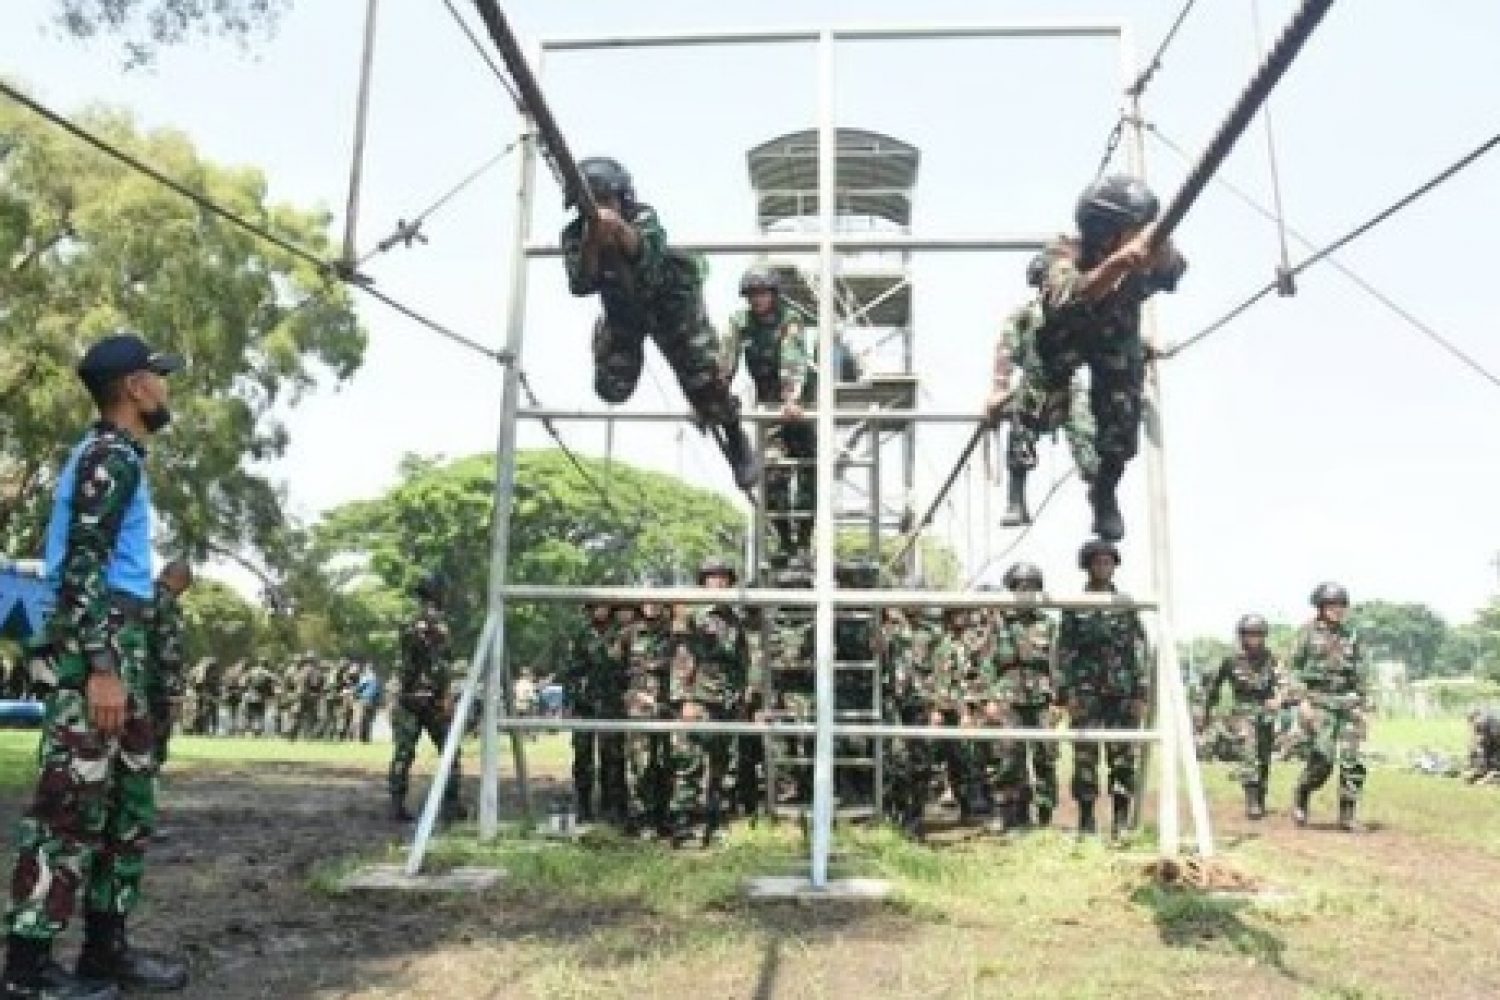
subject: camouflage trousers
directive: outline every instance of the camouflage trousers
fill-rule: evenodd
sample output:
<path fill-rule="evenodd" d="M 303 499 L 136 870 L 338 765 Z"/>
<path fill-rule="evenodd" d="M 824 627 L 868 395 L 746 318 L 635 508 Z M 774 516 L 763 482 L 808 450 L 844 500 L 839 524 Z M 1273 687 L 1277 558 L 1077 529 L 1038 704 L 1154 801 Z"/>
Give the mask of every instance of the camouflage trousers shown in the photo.
<path fill-rule="evenodd" d="M 392 710 L 393 753 L 388 774 L 388 790 L 393 799 L 404 800 L 408 792 L 410 772 L 415 760 L 418 744 L 424 731 L 440 753 L 448 736 L 449 718 L 439 704 L 430 699 L 402 699 L 401 703 Z M 454 757 L 453 768 L 445 789 L 445 801 L 456 802 L 459 798 L 461 782 L 461 753 Z"/>
<path fill-rule="evenodd" d="M 648 335 L 654 341 L 675 375 L 689 403 L 700 418 L 713 424 L 734 420 L 740 408 L 719 365 L 719 337 L 709 319 L 697 286 L 683 282 L 644 307 L 614 312 L 607 310 L 596 322 L 592 346 L 595 365 L 595 390 L 600 399 L 611 404 L 623 403 L 632 396 L 644 365 L 644 342 Z"/>
<path fill-rule="evenodd" d="M 769 524 L 775 534 L 777 546 L 774 555 L 787 558 L 806 553 L 810 548 L 813 525 L 811 518 L 816 502 L 816 468 L 809 464 L 793 468 L 779 467 L 774 464 L 779 459 L 811 462 L 816 456 L 816 428 L 811 422 L 788 422 L 770 425 L 766 439 L 765 507 Z M 787 517 L 792 514 L 807 516 Z"/>
<path fill-rule="evenodd" d="M 201 694 L 196 701 L 196 709 L 191 725 L 191 731 L 198 735 L 215 735 L 218 731 L 218 698 Z"/>
<path fill-rule="evenodd" d="M 1252 704 L 1235 706 L 1228 719 L 1228 733 L 1232 748 L 1232 758 L 1235 763 L 1233 776 L 1241 785 L 1265 788 L 1268 784 L 1271 759 L 1275 744 L 1275 713 Z"/>
<path fill-rule="evenodd" d="M 581 815 L 593 815 L 594 791 L 597 782 L 599 790 L 599 810 L 610 817 L 624 817 L 628 808 L 629 795 L 626 778 L 625 735 L 620 733 L 602 733 L 575 731 L 572 735 L 572 779 L 578 809 Z M 579 718 L 618 718 L 624 715 L 623 707 L 619 711 L 601 712 L 593 708 L 582 708 L 576 713 Z"/>
<path fill-rule="evenodd" d="M 1094 426 L 1093 441 L 1098 460 L 1122 468 L 1138 451 L 1145 373 L 1144 348 L 1138 337 L 1127 338 L 1081 335 L 1064 331 L 1053 337 L 1044 332 L 1036 341 L 1041 362 L 1037 370 L 1037 391 L 1050 398 L 1060 398 L 1070 392 L 1077 369 L 1085 364 L 1090 370 L 1089 408 Z"/>
<path fill-rule="evenodd" d="M 1058 782 L 1057 773 L 1058 745 L 1053 742 L 1006 741 L 995 745 L 996 766 L 993 770 L 992 786 L 995 790 L 997 800 L 1004 803 L 1032 801 L 1048 809 L 1055 809 L 1058 801 Z M 1005 705 L 998 724 L 1004 728 L 1047 728 L 1050 724 L 1048 707 L 1044 705 Z"/>
<path fill-rule="evenodd" d="M 1059 430 L 1063 431 L 1075 463 L 1084 481 L 1091 483 L 1098 469 L 1099 457 L 1095 444 L 1095 423 L 1088 398 L 1078 378 L 1071 378 L 1062 392 L 1049 392 L 1044 386 L 1040 367 L 1023 368 L 1013 404 L 1006 452 L 1007 468 L 1013 471 L 1032 471 L 1038 466 L 1037 442 L 1042 434 L 1054 435 Z"/>
<path fill-rule="evenodd" d="M 1468 758 L 1468 765 L 1462 776 L 1468 781 L 1492 783 L 1500 779 L 1500 740 L 1480 735 L 1472 737 Z"/>
<path fill-rule="evenodd" d="M 700 822 L 715 826 L 722 820 L 724 782 L 730 771 L 733 738 L 724 736 L 678 733 L 671 736 L 670 759 L 672 783 L 671 806 L 672 821 L 679 827 Z M 720 705 L 701 705 L 710 721 L 725 721 L 729 715 Z M 685 709 L 678 713 L 680 718 L 688 718 L 692 713 Z"/>
<path fill-rule="evenodd" d="M 1298 729 L 1300 740 L 1307 749 L 1307 759 L 1297 787 L 1314 792 L 1328 781 L 1337 762 L 1339 797 L 1341 801 L 1358 802 L 1366 779 L 1366 768 L 1362 758 L 1361 745 L 1365 736 L 1365 722 L 1362 712 L 1344 707 L 1323 707 L 1303 701 L 1298 713 Z"/>
<path fill-rule="evenodd" d="M 1143 723 L 1132 700 L 1114 697 L 1084 696 L 1080 700 L 1083 709 L 1071 722 L 1078 729 L 1137 729 Z M 1071 787 L 1072 798 L 1079 802 L 1091 802 L 1098 798 L 1101 789 L 1099 777 L 1100 745 L 1095 741 L 1081 741 L 1074 744 L 1074 763 Z M 1131 743 L 1111 742 L 1105 744 L 1110 795 L 1134 796 L 1136 787 L 1137 751 Z"/>
<path fill-rule="evenodd" d="M 144 626 L 126 623 L 114 636 L 128 693 L 125 726 L 118 738 L 105 738 L 90 724 L 84 692 L 75 684 L 59 687 L 47 698 L 39 755 L 40 770 L 33 802 L 18 823 L 17 854 L 6 926 L 10 934 L 49 942 L 63 930 L 74 912 L 80 888 L 87 911 L 128 914 L 138 905 L 144 868 L 144 850 L 155 821 L 155 732 L 140 680 L 146 642 Z M 82 655 L 63 652 L 57 660 L 60 673 L 80 677 L 88 670 Z"/>
<path fill-rule="evenodd" d="M 671 772 L 670 736 L 666 734 L 630 734 L 627 743 L 627 759 L 631 791 L 631 813 L 642 822 L 653 827 L 661 827 L 667 822 L 670 810 L 672 785 Z"/>
<path fill-rule="evenodd" d="M 295 715 L 291 725 L 290 739 L 308 739 L 315 738 L 317 734 L 318 708 L 318 702 L 313 698 L 300 698 L 296 704 Z"/>

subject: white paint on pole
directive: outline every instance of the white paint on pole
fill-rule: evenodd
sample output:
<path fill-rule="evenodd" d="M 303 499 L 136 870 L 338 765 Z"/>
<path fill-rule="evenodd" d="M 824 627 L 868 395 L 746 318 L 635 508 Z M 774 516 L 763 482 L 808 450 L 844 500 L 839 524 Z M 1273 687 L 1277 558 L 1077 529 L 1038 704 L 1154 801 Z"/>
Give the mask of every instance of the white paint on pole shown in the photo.
<path fill-rule="evenodd" d="M 833 677 L 835 523 L 834 518 L 834 442 L 837 438 L 833 416 L 836 381 L 833 370 L 836 319 L 834 293 L 836 271 L 833 242 L 836 213 L 837 134 L 835 124 L 835 53 L 832 33 L 823 31 L 818 42 L 819 209 L 820 213 L 818 316 L 818 360 L 825 374 L 818 381 L 818 440 L 824 443 L 817 451 L 815 542 L 815 698 L 817 730 L 814 743 L 811 880 L 814 889 L 823 889 L 827 883 L 833 819 L 833 736 L 835 687 Z"/>

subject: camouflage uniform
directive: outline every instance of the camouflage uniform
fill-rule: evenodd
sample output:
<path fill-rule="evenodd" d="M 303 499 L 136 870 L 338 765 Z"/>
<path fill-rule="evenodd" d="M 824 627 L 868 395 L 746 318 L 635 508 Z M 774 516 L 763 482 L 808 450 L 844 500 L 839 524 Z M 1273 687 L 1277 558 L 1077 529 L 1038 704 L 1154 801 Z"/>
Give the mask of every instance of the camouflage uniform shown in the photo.
<path fill-rule="evenodd" d="M 296 669 L 293 687 L 295 694 L 295 714 L 292 726 L 292 739 L 311 739 L 317 737 L 318 710 L 321 698 L 323 674 L 314 655 L 308 653 L 301 661 Z"/>
<path fill-rule="evenodd" d="M 984 629 L 974 626 L 966 610 L 949 608 L 946 612 L 946 632 L 939 641 L 934 652 L 932 700 L 932 723 L 936 725 L 966 727 L 974 721 L 974 710 L 984 701 L 987 685 L 985 675 L 986 659 L 983 655 Z M 984 791 L 979 780 L 983 758 L 977 746 L 969 741 L 943 740 L 938 752 L 945 766 L 949 787 L 958 803 L 961 819 L 966 820 L 984 808 Z"/>
<path fill-rule="evenodd" d="M 944 638 L 941 610 L 933 608 L 913 611 L 910 617 L 904 616 L 888 631 L 886 655 L 894 698 L 890 708 L 904 725 L 928 726 L 944 701 L 935 667 L 937 651 Z M 936 780 L 936 762 L 939 758 L 939 746 L 932 740 L 899 741 L 892 749 L 891 799 L 903 825 L 909 833 L 919 834 L 922 819 Z"/>
<path fill-rule="evenodd" d="M 1072 726 L 1082 729 L 1138 729 L 1143 725 L 1147 691 L 1144 630 L 1135 609 L 1069 609 L 1062 612 L 1057 642 L 1057 692 L 1060 701 L 1069 705 Z M 1136 786 L 1136 751 L 1130 743 L 1107 743 L 1106 748 L 1109 776 L 1109 791 L 1113 799 L 1117 832 L 1121 827 Z M 1098 743 L 1075 743 L 1071 793 L 1084 815 L 1091 819 L 1094 801 L 1100 793 Z"/>
<path fill-rule="evenodd" d="M 164 765 L 167 759 L 173 724 L 173 699 L 182 699 L 185 683 L 184 672 L 183 623 L 182 609 L 177 596 L 169 587 L 157 581 L 149 619 L 148 670 L 146 676 L 146 689 L 154 736 L 155 753 L 158 766 Z"/>
<path fill-rule="evenodd" d="M 278 698 L 278 680 L 265 659 L 257 659 L 247 674 L 244 697 L 245 727 L 251 736 L 258 737 L 267 735 L 267 708 L 276 706 Z"/>
<path fill-rule="evenodd" d="M 732 607 L 724 605 L 687 610 L 674 620 L 674 630 L 682 639 L 670 664 L 670 696 L 680 718 L 724 721 L 733 718 L 746 687 L 749 664 L 747 636 Z M 672 802 L 673 821 L 680 835 L 700 818 L 710 836 L 721 822 L 722 792 L 729 770 L 732 739 L 716 735 L 675 734 L 672 746 L 673 797 Z"/>
<path fill-rule="evenodd" d="M 631 627 L 628 690 L 626 696 L 626 710 L 628 718 L 646 720 L 670 718 L 668 670 L 673 648 L 669 616 L 656 612 Z M 668 824 L 671 789 L 670 758 L 670 736 L 663 734 L 630 734 L 627 743 L 627 761 L 632 793 L 631 814 L 641 826 L 659 831 L 664 830 Z"/>
<path fill-rule="evenodd" d="M 1470 783 L 1500 784 L 1500 712 L 1489 710 L 1476 710 L 1470 715 L 1471 737 L 1468 764 L 1463 777 Z"/>
<path fill-rule="evenodd" d="M 756 404 L 779 407 L 789 401 L 804 403 L 814 400 L 816 392 L 804 328 L 778 295 L 776 310 L 767 322 L 746 307 L 736 312 L 730 320 L 721 367 L 731 381 L 742 355 L 755 388 Z M 792 467 L 769 467 L 765 475 L 765 507 L 778 543 L 775 555 L 780 561 L 809 552 L 816 498 L 816 427 L 810 420 L 775 422 L 766 431 L 766 457 L 772 462 L 784 460 L 802 464 Z"/>
<path fill-rule="evenodd" d="M 562 683 L 575 717 L 590 719 L 616 719 L 625 717 L 625 695 L 629 684 L 630 630 L 611 619 L 591 620 L 575 636 Z M 575 731 L 572 736 L 572 776 L 579 818 L 586 822 L 595 819 L 594 786 L 599 784 L 599 813 L 615 821 L 623 820 L 628 810 L 623 734 Z"/>
<path fill-rule="evenodd" d="M 155 734 L 148 705 L 149 596 L 135 596 L 110 588 L 108 575 L 126 531 L 149 532 L 150 507 L 143 467 L 145 450 L 112 424 L 99 422 L 79 448 L 73 476 L 62 483 L 54 519 L 62 515 L 61 489 L 74 489 L 59 573 L 56 606 L 47 628 L 52 652 L 42 679 L 52 690 L 46 701 L 35 798 L 18 824 L 17 853 L 6 925 L 10 935 L 49 942 L 61 932 L 72 915 L 81 888 L 88 913 L 129 914 L 138 903 L 144 866 L 144 848 L 155 822 Z M 91 668 L 107 658 L 119 672 L 127 693 L 124 727 L 118 737 L 104 738 L 90 722 L 84 690 Z M 132 521 L 143 510 L 145 523 Z"/>
<path fill-rule="evenodd" d="M 447 738 L 449 725 L 450 659 L 449 631 L 439 607 L 426 602 L 400 636 L 400 696 L 392 716 L 393 749 L 388 778 L 388 788 L 393 804 L 403 811 L 418 743 L 424 731 L 440 753 Z M 456 754 L 445 790 L 445 803 L 451 812 L 457 810 L 460 798 L 461 776 L 460 754 Z"/>
<path fill-rule="evenodd" d="M 996 683 L 1001 725 L 1006 728 L 1047 728 L 1053 699 L 1052 653 L 1057 625 L 1040 609 L 1022 608 L 1004 611 L 998 619 L 995 638 Z M 1057 743 L 1013 741 L 998 745 L 1000 760 L 996 781 L 998 801 L 1011 807 L 1018 820 L 1024 822 L 1032 801 L 1037 805 L 1039 822 L 1046 826 L 1058 802 L 1057 765 Z"/>
<path fill-rule="evenodd" d="M 341 670 L 339 686 L 339 703 L 335 738 L 342 741 L 349 741 L 355 737 L 356 693 L 360 679 L 360 667 L 353 662 L 345 661 Z"/>
<path fill-rule="evenodd" d="M 1205 715 L 1210 714 L 1218 702 L 1222 688 L 1228 686 L 1234 699 L 1227 725 L 1233 749 L 1232 759 L 1237 763 L 1234 776 L 1241 785 L 1258 792 L 1268 787 L 1271 756 L 1274 748 L 1279 700 L 1286 687 L 1286 680 L 1278 660 L 1269 650 L 1262 648 L 1253 656 L 1246 650 L 1225 658 L 1206 689 Z"/>
<path fill-rule="evenodd" d="M 338 731 L 342 701 L 341 689 L 343 672 L 341 664 L 335 662 L 326 665 L 323 669 L 323 681 L 318 709 L 318 738 L 326 740 L 335 740 L 339 738 Z"/>
<path fill-rule="evenodd" d="M 585 272 L 583 253 L 583 219 L 575 219 L 562 230 L 561 243 L 570 293 L 579 297 L 599 293 L 604 310 L 596 324 L 593 339 L 596 395 L 609 404 L 625 403 L 633 393 L 644 364 L 644 340 L 649 335 L 668 362 L 692 408 L 702 421 L 723 426 L 731 439 L 745 452 L 749 450 L 738 421 L 739 404 L 719 363 L 719 339 L 705 311 L 701 293 L 704 262 L 668 248 L 666 234 L 653 208 L 633 203 L 622 213 L 625 222 L 640 236 L 639 258 L 630 263 L 601 254 L 598 271 L 593 277 Z M 753 474 L 741 486 L 753 483 Z"/>
<path fill-rule="evenodd" d="M 241 712 L 244 699 L 249 667 L 244 661 L 237 661 L 226 669 L 223 675 L 221 685 L 221 702 L 224 718 L 225 736 L 238 736 L 242 725 Z"/>
<path fill-rule="evenodd" d="M 995 385 L 1002 388 L 1010 386 L 1013 372 L 1019 369 L 1020 375 L 1009 405 L 1011 420 L 1006 452 L 1007 467 L 1012 473 L 1033 471 L 1038 465 L 1037 443 L 1040 436 L 1063 430 L 1076 465 L 1084 482 L 1091 482 L 1097 470 L 1099 460 L 1094 441 L 1095 424 L 1081 379 L 1073 375 L 1060 391 L 1048 391 L 1035 336 L 1045 320 L 1041 302 L 1035 300 L 1015 310 L 1004 322 L 996 350 Z"/>
<path fill-rule="evenodd" d="M 222 676 L 222 668 L 214 657 L 205 657 L 195 666 L 189 681 L 189 689 L 192 696 L 193 712 L 191 718 L 191 731 L 198 735 L 215 735 L 218 731 L 218 713 Z"/>
<path fill-rule="evenodd" d="M 1296 789 L 1299 795 L 1309 794 L 1324 786 L 1338 762 L 1340 804 L 1351 806 L 1358 802 L 1367 776 L 1360 748 L 1365 735 L 1367 668 L 1361 644 L 1352 628 L 1346 624 L 1337 625 L 1320 618 L 1300 629 L 1288 660 L 1291 698 L 1299 701 L 1298 720 L 1301 741 L 1309 755 Z"/>

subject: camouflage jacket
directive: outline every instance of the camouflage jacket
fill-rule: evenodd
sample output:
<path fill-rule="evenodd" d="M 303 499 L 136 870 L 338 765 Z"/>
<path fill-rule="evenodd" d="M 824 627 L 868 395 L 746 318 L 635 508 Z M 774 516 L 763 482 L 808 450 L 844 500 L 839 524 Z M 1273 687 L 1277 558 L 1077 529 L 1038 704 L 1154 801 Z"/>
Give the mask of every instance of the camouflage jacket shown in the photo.
<path fill-rule="evenodd" d="M 631 629 L 610 621 L 602 624 L 588 623 L 575 635 L 570 651 L 568 666 L 561 679 L 565 691 L 576 709 L 593 714 L 621 715 L 629 679 Z"/>
<path fill-rule="evenodd" d="M 248 671 L 244 699 L 248 705 L 258 705 L 275 700 L 279 683 L 276 675 L 265 663 L 257 663 Z"/>
<path fill-rule="evenodd" d="M 742 355 L 755 388 L 757 404 L 776 405 L 789 401 L 810 402 L 816 395 L 806 336 L 803 326 L 784 302 L 779 302 L 776 313 L 769 323 L 763 321 L 747 308 L 738 310 L 731 318 L 723 344 L 720 368 L 727 380 L 732 380 Z"/>
<path fill-rule="evenodd" d="M 967 628 L 962 632 L 946 631 L 939 640 L 933 653 L 932 692 L 938 707 L 950 709 L 965 701 L 983 700 L 988 696 L 989 680 L 986 670 L 990 665 L 983 653 L 983 643 L 975 629 Z"/>
<path fill-rule="evenodd" d="M 938 658 L 940 649 L 945 639 L 945 633 L 940 624 L 919 619 L 909 630 L 910 643 L 904 666 L 908 673 L 909 687 L 912 698 L 917 702 L 929 706 L 947 697 L 944 681 L 938 670 Z"/>
<path fill-rule="evenodd" d="M 1138 700 L 1146 698 L 1145 632 L 1134 609 L 1067 609 L 1062 613 L 1057 638 L 1057 694 L 1063 700 L 1079 697 L 1099 697 Z"/>
<path fill-rule="evenodd" d="M 1280 696 L 1286 686 L 1286 679 L 1277 658 L 1268 650 L 1262 650 L 1260 655 L 1252 659 L 1249 654 L 1242 652 L 1225 658 L 1206 688 L 1204 707 L 1210 711 L 1216 706 L 1222 689 L 1226 686 L 1230 689 L 1236 710 L 1264 710 L 1265 703 Z"/>
<path fill-rule="evenodd" d="M 315 699 L 321 692 L 323 681 L 323 674 L 316 661 L 306 661 L 295 668 L 293 688 L 299 700 Z"/>
<path fill-rule="evenodd" d="M 1044 315 L 1040 302 L 1034 299 L 1010 312 L 1002 323 L 1000 335 L 996 343 L 994 381 L 996 388 L 1003 389 L 1009 387 L 1014 370 L 1033 368 L 1037 363 L 1035 343 L 1036 332 L 1043 325 Z"/>
<path fill-rule="evenodd" d="M 48 623 L 48 639 L 60 652 L 91 656 L 107 654 L 112 650 L 113 616 L 107 573 L 126 514 L 143 479 L 145 448 L 115 425 L 100 420 L 91 430 L 93 437 L 79 457 L 75 470 L 76 482 L 65 549 L 60 566 L 56 604 Z"/>
<path fill-rule="evenodd" d="M 446 698 L 451 688 L 450 665 L 451 655 L 449 629 L 436 605 L 427 604 L 401 633 L 399 639 L 400 656 L 399 679 L 403 703 L 430 702 Z"/>
<path fill-rule="evenodd" d="M 1053 701 L 1052 663 L 1056 624 L 1043 612 L 1034 608 L 1006 611 L 1000 618 L 995 629 L 993 656 L 997 667 L 997 687 L 999 698 L 1016 707 L 1045 707 Z"/>
<path fill-rule="evenodd" d="M 628 689 L 626 707 L 630 717 L 649 718 L 660 715 L 667 705 L 669 685 L 669 671 L 674 645 L 669 618 L 663 616 L 653 619 L 644 619 L 632 625 L 629 636 Z"/>
<path fill-rule="evenodd" d="M 1080 293 L 1083 280 L 1097 262 L 1085 264 L 1081 243 L 1076 239 L 1064 236 L 1053 241 L 1043 250 L 1047 263 L 1039 298 L 1044 322 L 1035 333 L 1038 340 L 1068 344 L 1087 353 L 1093 344 L 1107 345 L 1107 350 L 1138 362 L 1144 358 L 1140 335 L 1140 306 L 1148 297 L 1158 291 L 1173 291 L 1187 265 L 1179 253 L 1170 267 L 1149 274 L 1129 276 L 1114 290 L 1094 299 L 1085 299 Z"/>
<path fill-rule="evenodd" d="M 650 311 L 665 304 L 678 304 L 684 295 L 697 296 L 702 280 L 702 263 L 689 256 L 672 250 L 667 245 L 667 235 L 654 209 L 646 205 L 635 205 L 627 221 L 640 237 L 638 259 L 626 262 L 617 256 L 601 254 L 596 275 L 586 275 L 583 265 L 583 222 L 581 217 L 572 221 L 562 230 L 560 240 L 570 292 L 576 297 L 599 293 L 608 316 L 622 319 L 644 321 Z"/>
<path fill-rule="evenodd" d="M 733 608 L 724 605 L 690 609 L 685 620 L 678 625 L 684 640 L 671 663 L 671 696 L 674 701 L 691 701 L 728 709 L 735 708 L 744 694 L 748 679 L 749 649 L 746 634 Z"/>
<path fill-rule="evenodd" d="M 1288 661 L 1288 669 L 1292 697 L 1309 699 L 1316 707 L 1358 709 L 1365 707 L 1367 684 L 1367 668 L 1362 647 L 1354 630 L 1346 624 L 1337 626 L 1318 618 L 1299 630 Z"/>
<path fill-rule="evenodd" d="M 241 661 L 237 661 L 226 669 L 222 677 L 221 684 L 222 695 L 226 701 L 234 702 L 243 699 L 248 679 L 248 665 Z"/>
<path fill-rule="evenodd" d="M 151 607 L 148 649 L 147 693 L 154 698 L 175 698 L 183 695 L 185 684 L 184 627 L 182 608 L 177 596 L 165 585 L 157 582 Z"/>
<path fill-rule="evenodd" d="M 220 694 L 223 673 L 223 669 L 214 658 L 208 657 L 199 661 L 192 671 L 188 679 L 188 686 L 192 692 L 200 697 L 216 697 Z"/>

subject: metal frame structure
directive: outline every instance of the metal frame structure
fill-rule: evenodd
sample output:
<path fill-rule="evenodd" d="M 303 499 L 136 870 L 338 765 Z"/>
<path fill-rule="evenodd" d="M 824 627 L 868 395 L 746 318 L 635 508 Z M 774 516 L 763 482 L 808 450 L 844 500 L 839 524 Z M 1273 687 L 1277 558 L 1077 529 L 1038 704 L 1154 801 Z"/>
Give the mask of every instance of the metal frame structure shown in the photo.
<path fill-rule="evenodd" d="M 1160 383 L 1154 368 L 1147 384 L 1147 464 L 1153 585 L 1162 604 L 1118 598 L 1042 598 L 1024 601 L 989 593 L 895 590 L 839 590 L 834 579 L 835 448 L 818 449 L 813 588 L 807 590 L 569 587 L 510 583 L 507 574 L 517 421 L 544 415 L 520 407 L 519 363 L 522 355 L 529 261 L 558 254 L 555 246 L 529 242 L 537 148 L 528 122 L 521 138 L 508 301 L 507 364 L 499 430 L 488 614 L 408 859 L 408 873 L 420 872 L 467 720 L 482 684 L 484 705 L 479 833 L 485 840 L 498 834 L 498 732 L 511 732 L 520 782 L 525 789 L 525 764 L 520 735 L 527 730 L 605 730 L 613 732 L 690 732 L 813 736 L 815 754 L 809 883 L 814 890 L 827 889 L 833 824 L 833 761 L 836 736 L 937 739 L 1138 742 L 1159 748 L 1159 851 L 1168 858 L 1180 853 L 1178 766 L 1184 768 L 1199 853 L 1214 852 L 1188 718 L 1186 695 L 1177 665 L 1170 602 L 1170 556 L 1160 414 Z M 1014 606 L 1155 608 L 1155 727 L 1135 731 L 969 730 L 834 722 L 834 607 L 878 608 L 891 605 Z M 511 682 L 505 651 L 505 609 L 513 601 L 585 602 L 598 599 L 813 607 L 817 715 L 813 723 L 742 723 L 500 718 L 502 698 L 510 714 Z M 840 42 L 961 39 L 1105 39 L 1117 42 L 1122 92 L 1136 76 L 1127 27 L 1117 23 L 1012 23 L 987 25 L 871 26 L 776 31 L 760 30 L 561 39 L 542 42 L 531 61 L 540 77 L 544 55 L 615 49 L 812 43 L 818 60 L 819 212 L 818 233 L 704 240 L 678 247 L 705 253 L 816 253 L 818 257 L 818 356 L 834 357 L 837 252 L 865 250 L 964 252 L 1037 250 L 1045 240 L 1040 236 L 948 237 L 838 233 L 835 224 L 835 47 Z M 837 419 L 834 378 L 820 378 L 816 414 L 819 441 L 832 443 Z M 556 419 L 686 420 L 687 414 L 551 413 Z M 928 414 L 918 410 L 903 414 L 851 412 L 850 419 L 973 420 L 973 415 Z M 1141 173 L 1143 142 L 1138 112 L 1133 119 L 1132 167 Z"/>

